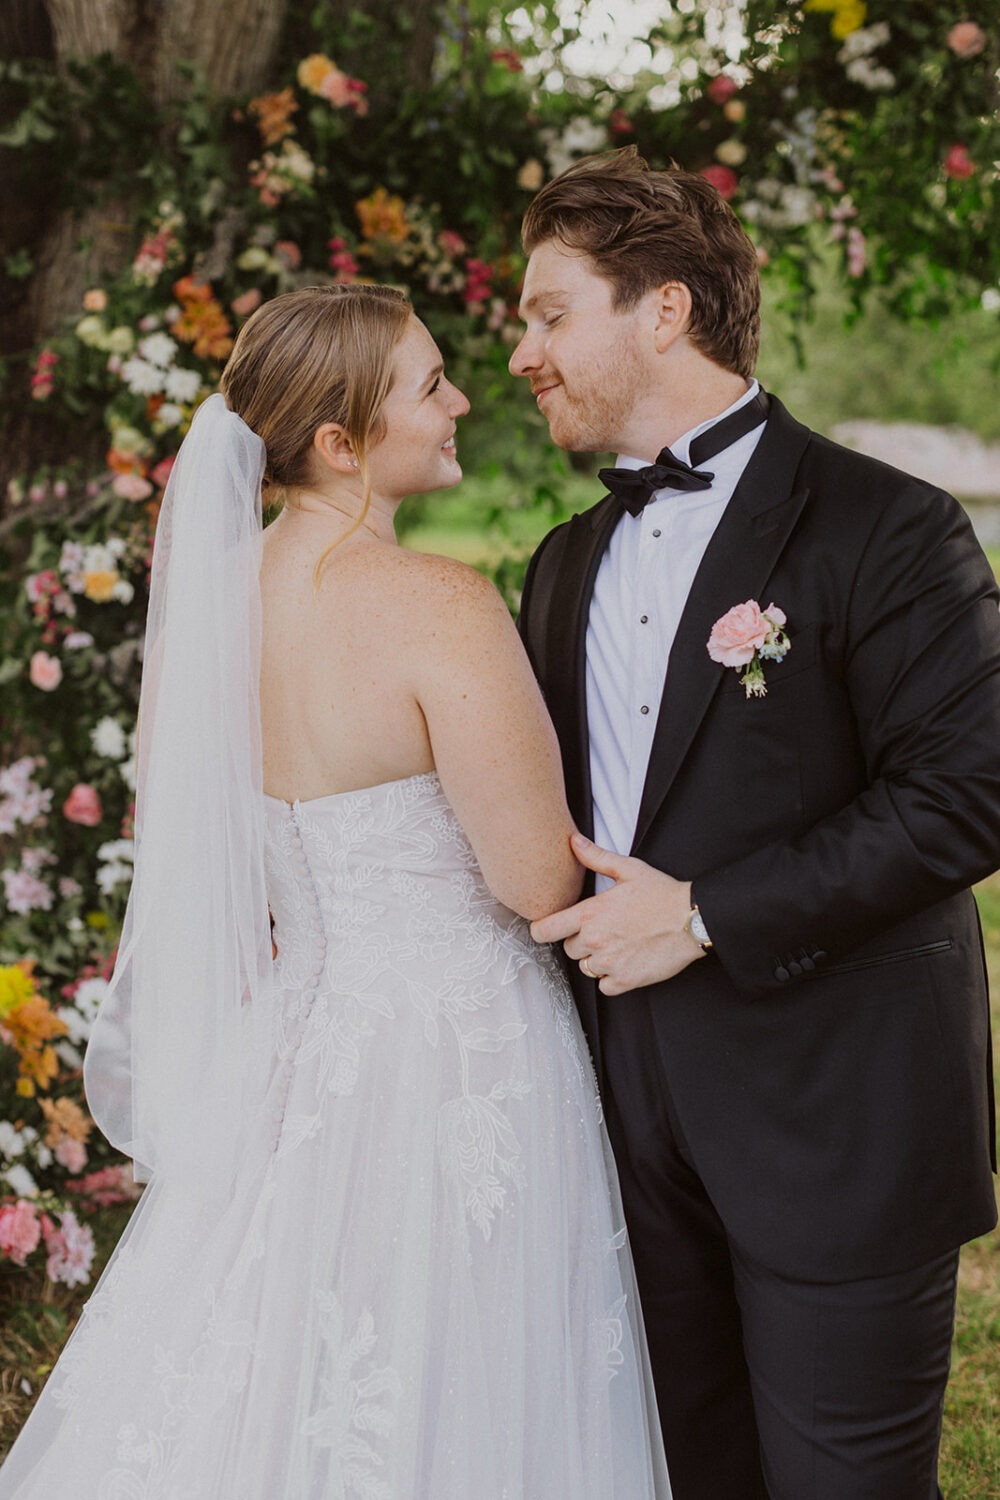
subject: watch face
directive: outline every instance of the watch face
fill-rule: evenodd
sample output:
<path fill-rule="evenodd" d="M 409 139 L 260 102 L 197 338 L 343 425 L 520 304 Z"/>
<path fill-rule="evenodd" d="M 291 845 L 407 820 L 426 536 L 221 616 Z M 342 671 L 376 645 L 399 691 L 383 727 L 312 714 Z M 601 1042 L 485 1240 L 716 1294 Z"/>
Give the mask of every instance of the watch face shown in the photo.
<path fill-rule="evenodd" d="M 711 942 L 710 941 L 706 926 L 700 912 L 694 912 L 691 916 L 689 922 L 689 929 L 692 935 L 698 943 L 703 945 Z"/>

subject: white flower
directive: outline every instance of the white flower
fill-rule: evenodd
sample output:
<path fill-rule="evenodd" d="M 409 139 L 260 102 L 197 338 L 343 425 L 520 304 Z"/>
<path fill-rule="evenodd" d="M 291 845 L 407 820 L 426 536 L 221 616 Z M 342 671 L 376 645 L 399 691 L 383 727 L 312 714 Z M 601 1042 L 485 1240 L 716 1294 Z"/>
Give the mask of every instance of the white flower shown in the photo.
<path fill-rule="evenodd" d="M 91 1021 L 82 1015 L 74 1006 L 66 1005 L 58 1008 L 57 1014 L 66 1026 L 69 1039 L 73 1043 L 84 1043 L 88 1039 L 91 1028 Z"/>
<path fill-rule="evenodd" d="M 108 980 L 98 977 L 94 977 L 85 980 L 79 985 L 74 994 L 72 1007 L 64 1007 L 64 1011 L 76 1013 L 88 1026 L 92 1023 L 109 988 Z"/>
<path fill-rule="evenodd" d="M 241 253 L 236 262 L 238 268 L 248 270 L 261 269 L 268 265 L 269 257 L 267 251 L 260 246 L 252 246 Z"/>
<path fill-rule="evenodd" d="M 83 649 L 94 645 L 94 638 L 89 632 L 81 631 L 73 631 L 65 639 L 63 643 L 65 648 L 72 650 Z"/>
<path fill-rule="evenodd" d="M 859 58 L 847 63 L 845 71 L 848 78 L 871 91 L 890 91 L 895 85 L 895 77 L 888 69 L 874 65 L 866 58 Z"/>
<path fill-rule="evenodd" d="M 741 165 L 747 157 L 747 149 L 740 140 L 732 138 L 719 144 L 715 151 L 716 159 L 725 165 L 733 167 Z"/>
<path fill-rule="evenodd" d="M 122 378 L 134 394 L 148 395 L 160 393 L 164 388 L 164 372 L 155 365 L 137 357 L 128 360 L 121 369 Z"/>
<path fill-rule="evenodd" d="M 6 1157 L 10 1161 L 23 1154 L 26 1144 L 23 1134 L 16 1129 L 9 1121 L 3 1120 L 0 1124 L 0 1154 Z"/>
<path fill-rule="evenodd" d="M 50 1148 L 43 1144 L 38 1146 L 35 1152 L 35 1158 L 37 1166 L 44 1171 L 52 1164 L 54 1157 Z M 78 1066 L 80 1062 L 74 1063 L 63 1058 L 68 1067 Z M 57 1053 L 62 1057 L 61 1044 L 57 1044 Z"/>
<path fill-rule="evenodd" d="M 18 1198 L 33 1198 L 38 1196 L 38 1188 L 33 1178 L 26 1168 L 18 1164 L 11 1167 L 3 1174 L 3 1178 Z"/>
<path fill-rule="evenodd" d="M 195 400 L 201 388 L 202 381 L 200 374 L 196 371 L 177 366 L 166 373 L 162 389 L 171 401 L 187 404 Z"/>
<path fill-rule="evenodd" d="M 115 600 L 124 604 L 130 603 L 134 596 L 134 586 L 128 580 L 120 579 L 113 585 L 112 596 Z"/>
<path fill-rule="evenodd" d="M 95 314 L 84 316 L 77 324 L 74 331 L 79 340 L 89 347 L 104 348 L 108 331 L 102 318 Z"/>
<path fill-rule="evenodd" d="M 125 731 L 117 719 L 105 715 L 91 730 L 91 741 L 93 749 L 100 756 L 118 761 L 122 759 L 126 753 L 127 739 Z"/>
<path fill-rule="evenodd" d="M 151 335 L 143 339 L 138 346 L 139 354 L 146 360 L 164 370 L 171 366 L 179 346 L 176 341 L 165 333 L 159 332 Z"/>
<path fill-rule="evenodd" d="M 108 336 L 105 345 L 110 352 L 118 354 L 130 354 L 135 345 L 135 339 L 132 330 L 123 325 L 113 329 Z"/>
<path fill-rule="evenodd" d="M 846 38 L 843 46 L 837 56 L 839 61 L 845 65 L 855 58 L 868 56 L 890 40 L 890 25 L 884 21 L 867 28 L 862 28 L 853 32 Z"/>
<path fill-rule="evenodd" d="M 156 413 L 155 422 L 156 427 L 165 431 L 171 430 L 177 427 L 183 419 L 184 413 L 181 407 L 171 402 L 163 402 Z"/>

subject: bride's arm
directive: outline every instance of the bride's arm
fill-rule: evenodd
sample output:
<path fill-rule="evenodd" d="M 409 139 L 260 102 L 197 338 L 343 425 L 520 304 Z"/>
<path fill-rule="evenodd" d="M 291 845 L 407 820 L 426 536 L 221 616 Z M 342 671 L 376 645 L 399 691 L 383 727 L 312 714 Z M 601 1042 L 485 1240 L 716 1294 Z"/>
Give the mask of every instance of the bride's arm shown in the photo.
<path fill-rule="evenodd" d="M 500 901 L 531 920 L 576 901 L 583 875 L 568 845 L 573 826 L 566 802 L 561 762 L 554 730 L 519 638 L 501 596 L 489 581 L 465 565 L 428 557 L 425 562 L 419 626 L 413 633 L 415 694 L 426 721 L 435 764 L 445 792 L 472 845 L 491 891 Z"/>

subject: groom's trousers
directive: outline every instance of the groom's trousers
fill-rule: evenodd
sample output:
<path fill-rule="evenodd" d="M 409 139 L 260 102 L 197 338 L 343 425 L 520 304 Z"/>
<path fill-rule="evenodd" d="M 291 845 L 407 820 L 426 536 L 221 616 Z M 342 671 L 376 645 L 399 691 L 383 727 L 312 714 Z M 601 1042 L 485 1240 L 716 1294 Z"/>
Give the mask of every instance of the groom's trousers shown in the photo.
<path fill-rule="evenodd" d="M 954 1316 L 958 1251 L 897 1275 L 833 1284 L 788 1280 L 756 1262 L 732 1241 L 699 1178 L 673 1109 L 646 997 L 639 992 L 610 1000 L 602 1007 L 601 1042 L 607 1123 L 618 1166 L 654 1373 L 674 1500 L 938 1500 L 937 1454 Z"/>

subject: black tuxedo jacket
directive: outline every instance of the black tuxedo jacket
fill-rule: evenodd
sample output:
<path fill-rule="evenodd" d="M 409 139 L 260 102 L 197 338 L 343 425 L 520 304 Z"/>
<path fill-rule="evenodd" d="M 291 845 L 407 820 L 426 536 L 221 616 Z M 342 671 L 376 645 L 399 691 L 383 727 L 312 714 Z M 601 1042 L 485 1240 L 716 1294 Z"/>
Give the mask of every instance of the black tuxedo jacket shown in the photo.
<path fill-rule="evenodd" d="M 942 491 L 812 434 L 774 400 L 766 429 L 700 565 L 673 646 L 631 854 L 690 881 L 716 950 L 673 979 L 645 989 L 682 1139 L 731 1235 L 749 1254 L 782 1273 L 822 1282 L 887 1274 L 919 1264 L 992 1227 L 996 1219 L 991 1170 L 994 1131 L 985 964 L 971 884 L 1000 865 L 1000 621 L 995 580 L 959 505 Z M 585 635 L 594 577 L 621 508 L 611 496 L 548 535 L 531 562 L 523 594 L 521 632 L 561 740 L 570 808 L 581 830 L 593 832 L 585 682 Z M 748 699 L 735 671 L 712 662 L 705 647 L 714 621 L 748 598 L 784 609 L 792 648 L 782 663 L 766 663 L 767 696 Z M 601 1012 L 614 1005 L 573 964 L 569 973 L 601 1080 Z M 627 1109 L 628 1079 L 615 1079 L 615 1102 Z"/>

